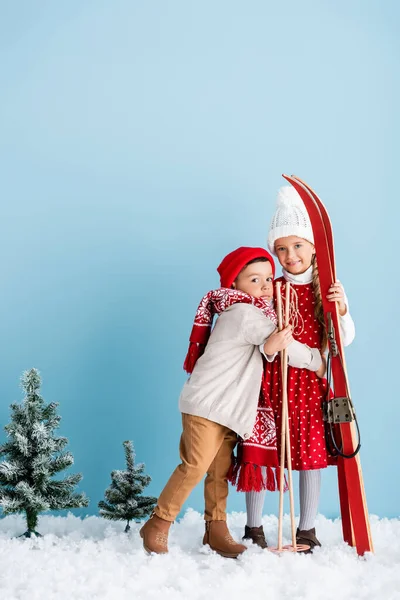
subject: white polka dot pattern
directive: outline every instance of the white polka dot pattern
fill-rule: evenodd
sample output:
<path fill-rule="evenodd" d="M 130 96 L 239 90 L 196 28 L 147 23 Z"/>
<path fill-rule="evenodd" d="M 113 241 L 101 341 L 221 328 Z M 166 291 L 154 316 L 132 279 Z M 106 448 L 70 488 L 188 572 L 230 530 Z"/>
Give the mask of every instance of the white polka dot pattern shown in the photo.
<path fill-rule="evenodd" d="M 326 393 L 326 380 L 318 378 L 315 373 L 304 369 L 289 367 L 288 374 L 289 379 L 288 392 L 289 427 L 290 431 L 292 452 L 292 469 L 303 470 L 324 468 L 330 464 L 336 464 L 335 458 L 330 456 L 327 451 L 324 432 L 324 424 L 322 416 L 322 400 Z M 321 341 L 321 327 L 314 315 L 314 308 L 315 300 L 311 284 L 301 285 L 293 285 L 299 297 L 299 305 L 304 322 L 304 331 L 294 336 L 297 340 L 312 347 L 320 347 Z M 275 416 L 277 431 L 280 432 L 281 422 L 281 397 L 280 362 L 278 358 L 273 363 L 269 363 L 267 367 L 266 382 Z M 280 435 L 278 434 L 278 447 L 280 442 Z"/>

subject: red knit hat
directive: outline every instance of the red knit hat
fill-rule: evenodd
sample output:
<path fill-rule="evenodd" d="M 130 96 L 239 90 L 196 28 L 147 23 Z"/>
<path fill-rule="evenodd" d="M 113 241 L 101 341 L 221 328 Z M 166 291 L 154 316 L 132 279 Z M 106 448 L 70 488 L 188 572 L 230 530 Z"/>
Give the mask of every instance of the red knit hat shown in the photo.
<path fill-rule="evenodd" d="M 244 247 L 240 247 L 228 254 L 222 261 L 217 269 L 220 276 L 221 287 L 230 288 L 242 269 L 251 261 L 257 258 L 265 258 L 271 263 L 273 278 L 275 275 L 275 267 L 274 260 L 271 254 L 262 248 Z"/>

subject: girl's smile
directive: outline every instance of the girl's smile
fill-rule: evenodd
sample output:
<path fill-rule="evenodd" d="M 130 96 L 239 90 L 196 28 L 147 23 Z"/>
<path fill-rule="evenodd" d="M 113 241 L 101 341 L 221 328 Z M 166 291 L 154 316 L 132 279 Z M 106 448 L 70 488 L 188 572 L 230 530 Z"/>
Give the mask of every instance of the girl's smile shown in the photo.
<path fill-rule="evenodd" d="M 295 236 L 288 236 L 286 237 L 277 239 L 275 242 L 275 252 L 282 267 L 292 274 L 300 274 L 305 272 L 311 265 L 315 250 L 314 245 L 302 238 Z"/>

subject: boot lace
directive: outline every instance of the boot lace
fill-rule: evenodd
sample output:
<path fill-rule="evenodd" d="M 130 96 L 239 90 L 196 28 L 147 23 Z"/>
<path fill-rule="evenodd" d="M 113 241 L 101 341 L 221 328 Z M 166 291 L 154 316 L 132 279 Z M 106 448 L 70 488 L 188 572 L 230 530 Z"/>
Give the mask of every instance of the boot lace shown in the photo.
<path fill-rule="evenodd" d="M 159 533 L 156 533 L 155 538 L 156 543 L 161 545 L 162 547 L 167 548 L 168 538 L 168 537 L 165 533 L 161 532 L 157 532 Z"/>

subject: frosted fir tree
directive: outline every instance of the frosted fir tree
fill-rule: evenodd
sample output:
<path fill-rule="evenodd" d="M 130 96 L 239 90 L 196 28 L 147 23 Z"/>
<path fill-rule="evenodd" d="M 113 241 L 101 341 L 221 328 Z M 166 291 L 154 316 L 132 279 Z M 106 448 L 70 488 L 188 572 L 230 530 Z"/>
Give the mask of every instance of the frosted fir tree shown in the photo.
<path fill-rule="evenodd" d="M 145 466 L 143 463 L 135 465 L 135 457 L 132 440 L 123 442 L 127 467 L 126 471 L 118 470 L 111 471 L 111 484 L 105 492 L 105 501 L 99 501 L 100 515 L 106 519 L 127 521 L 125 529 L 126 534 L 130 529 L 130 521 L 135 520 L 140 520 L 149 515 L 152 511 L 158 498 L 145 496 L 141 495 L 145 487 L 147 487 L 151 480 L 150 476 L 143 474 Z"/>
<path fill-rule="evenodd" d="M 72 465 L 74 461 L 72 453 L 64 451 L 68 443 L 68 439 L 64 437 L 57 437 L 54 432 L 59 426 L 61 417 L 57 415 L 57 403 L 46 404 L 39 393 L 41 382 L 40 374 L 35 368 L 23 373 L 21 382 L 26 394 L 22 404 L 11 404 L 11 421 L 5 428 L 8 437 L 7 442 L 0 446 L 0 457 L 5 458 L 0 464 L 0 506 L 5 514 L 22 513 L 26 514 L 27 530 L 22 536 L 29 537 L 41 535 L 36 531 L 39 513 L 46 511 L 86 507 L 90 501 L 83 493 L 74 493 L 74 489 L 82 478 L 82 474 L 68 475 L 60 480 L 53 477 Z"/>

